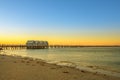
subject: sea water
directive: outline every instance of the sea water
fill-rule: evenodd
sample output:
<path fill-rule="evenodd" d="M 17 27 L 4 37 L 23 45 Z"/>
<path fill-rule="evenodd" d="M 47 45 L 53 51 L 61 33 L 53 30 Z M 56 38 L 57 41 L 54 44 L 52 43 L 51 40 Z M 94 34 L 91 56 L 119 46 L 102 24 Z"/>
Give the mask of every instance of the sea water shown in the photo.
<path fill-rule="evenodd" d="M 57 48 L 41 49 L 27 49 L 11 50 L 5 50 L 2 52 L 0 52 L 1 53 L 5 53 L 11 55 L 15 54 L 17 55 L 30 57 L 34 58 L 38 58 L 44 60 L 49 63 L 54 63 L 60 65 L 72 66 L 73 67 L 86 69 L 94 71 L 101 70 L 105 73 L 104 71 L 112 72 L 112 74 L 117 73 L 118 73 L 117 76 L 120 75 L 120 47 L 78 47 L 74 48 Z"/>

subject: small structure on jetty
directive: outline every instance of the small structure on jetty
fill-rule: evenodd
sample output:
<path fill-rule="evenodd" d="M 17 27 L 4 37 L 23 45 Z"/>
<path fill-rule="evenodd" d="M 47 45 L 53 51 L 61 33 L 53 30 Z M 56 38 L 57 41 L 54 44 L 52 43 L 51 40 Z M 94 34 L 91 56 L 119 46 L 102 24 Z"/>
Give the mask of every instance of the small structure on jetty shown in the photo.
<path fill-rule="evenodd" d="M 28 40 L 26 43 L 27 50 L 28 49 L 42 49 L 50 47 L 49 46 L 48 42 L 47 41 L 43 41 L 33 40 Z"/>

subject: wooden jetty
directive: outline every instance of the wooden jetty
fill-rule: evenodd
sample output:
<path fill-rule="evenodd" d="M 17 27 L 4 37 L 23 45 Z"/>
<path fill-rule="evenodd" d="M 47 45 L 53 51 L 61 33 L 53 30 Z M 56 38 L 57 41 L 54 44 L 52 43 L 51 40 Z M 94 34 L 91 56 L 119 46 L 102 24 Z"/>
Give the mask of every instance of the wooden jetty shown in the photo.
<path fill-rule="evenodd" d="M 27 46 L 25 45 L 18 44 L 18 45 L 8 45 L 8 44 L 2 44 L 2 45 L 0 45 L 1 50 L 2 49 L 5 50 L 5 49 L 27 49 Z M 66 48 L 66 47 L 82 47 L 77 45 L 49 45 L 47 48 Z M 40 48 L 38 48 L 38 46 L 32 46 L 33 49 L 40 49 Z M 41 49 L 44 49 L 44 46 L 40 46 L 41 47 Z M 43 47 L 43 48 L 42 47 Z M 46 49 L 46 48 L 45 49 Z"/>

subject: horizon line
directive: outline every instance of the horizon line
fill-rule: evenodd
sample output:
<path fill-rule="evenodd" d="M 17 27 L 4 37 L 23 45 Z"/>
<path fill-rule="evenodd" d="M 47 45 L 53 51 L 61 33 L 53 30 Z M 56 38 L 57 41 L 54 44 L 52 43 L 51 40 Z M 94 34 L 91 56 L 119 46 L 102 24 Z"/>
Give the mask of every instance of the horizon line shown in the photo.
<path fill-rule="evenodd" d="M 77 45 L 71 44 L 60 44 L 62 45 L 58 44 L 51 44 L 48 46 L 72 46 L 85 47 L 120 47 L 120 45 L 99 45 L 101 44 L 95 45 L 79 45 L 75 44 Z M 5 46 L 10 45 L 27 45 L 25 44 L 0 44 L 0 48 L 2 46 L 4 46 L 7 45 Z"/>

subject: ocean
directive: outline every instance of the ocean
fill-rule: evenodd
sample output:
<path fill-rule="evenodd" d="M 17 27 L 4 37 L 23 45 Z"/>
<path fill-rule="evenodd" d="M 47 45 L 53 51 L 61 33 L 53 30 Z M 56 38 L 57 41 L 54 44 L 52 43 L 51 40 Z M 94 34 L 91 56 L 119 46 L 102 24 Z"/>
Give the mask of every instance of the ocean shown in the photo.
<path fill-rule="evenodd" d="M 108 73 L 119 76 L 120 74 L 120 47 L 78 47 L 76 48 L 57 48 L 41 49 L 24 49 L 8 50 L 4 50 L 0 52 L 1 54 L 5 53 L 3 54 L 14 55 L 19 55 L 25 57 L 29 57 L 41 59 L 49 63 L 55 63 L 53 64 L 68 66 L 85 69 L 95 72 L 96 71 L 103 73 Z"/>

